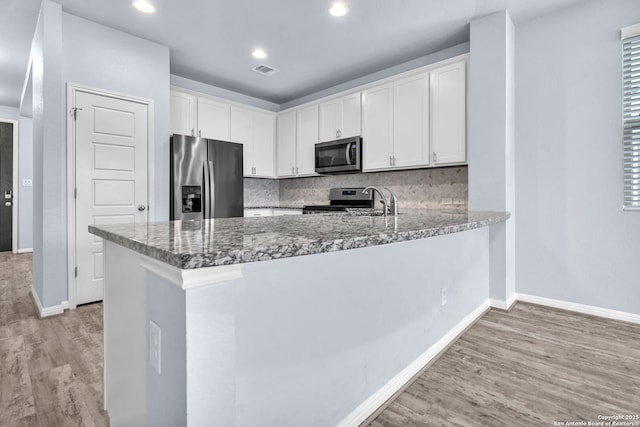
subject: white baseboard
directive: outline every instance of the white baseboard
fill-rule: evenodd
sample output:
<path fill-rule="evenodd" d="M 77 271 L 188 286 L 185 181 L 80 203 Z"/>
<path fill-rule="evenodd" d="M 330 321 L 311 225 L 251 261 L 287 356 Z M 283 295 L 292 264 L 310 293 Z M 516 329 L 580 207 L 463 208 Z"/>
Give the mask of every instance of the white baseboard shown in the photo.
<path fill-rule="evenodd" d="M 510 298 L 505 301 L 494 299 L 490 299 L 489 301 L 492 308 L 500 309 L 501 310 L 510 311 L 514 304 L 515 304 L 517 300 L 517 296 L 514 292 Z"/>
<path fill-rule="evenodd" d="M 31 291 L 31 295 L 38 312 L 40 318 L 43 318 L 60 314 L 63 314 L 64 310 L 69 308 L 68 301 L 62 301 L 59 305 L 47 307 L 43 307 L 38 295 L 34 288 L 32 286 Z"/>
<path fill-rule="evenodd" d="M 636 314 L 609 309 L 599 307 L 564 301 L 531 295 L 518 293 L 515 298 L 519 301 L 542 305 L 595 316 L 628 322 L 636 324 L 640 324 L 640 314 Z"/>
<path fill-rule="evenodd" d="M 440 354 L 445 348 L 459 337 L 464 331 L 487 311 L 490 307 L 490 303 L 488 299 L 464 318 L 444 336 L 428 349 L 413 362 L 388 382 L 360 405 L 351 413 L 338 424 L 338 427 L 355 427 L 360 425 L 408 382 L 430 362 Z"/>
<path fill-rule="evenodd" d="M 17 253 L 21 254 L 22 253 L 31 253 L 33 252 L 33 248 L 21 248 L 17 250 Z"/>

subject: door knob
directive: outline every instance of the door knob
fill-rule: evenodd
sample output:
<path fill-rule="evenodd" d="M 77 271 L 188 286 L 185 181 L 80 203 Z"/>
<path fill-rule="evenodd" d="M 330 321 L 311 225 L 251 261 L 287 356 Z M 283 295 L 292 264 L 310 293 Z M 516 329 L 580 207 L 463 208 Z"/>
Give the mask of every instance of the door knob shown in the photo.
<path fill-rule="evenodd" d="M 144 211 L 146 208 L 146 206 L 144 205 L 138 205 L 137 208 L 139 211 Z"/>

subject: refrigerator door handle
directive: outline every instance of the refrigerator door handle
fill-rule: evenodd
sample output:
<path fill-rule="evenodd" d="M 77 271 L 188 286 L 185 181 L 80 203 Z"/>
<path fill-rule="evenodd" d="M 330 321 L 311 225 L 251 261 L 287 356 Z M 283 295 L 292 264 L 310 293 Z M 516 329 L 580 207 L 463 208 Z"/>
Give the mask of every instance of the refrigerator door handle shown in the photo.
<path fill-rule="evenodd" d="M 215 184 L 213 166 L 213 161 L 207 161 L 208 177 L 208 201 L 210 212 L 208 218 L 213 219 L 214 215 L 215 203 Z"/>
<path fill-rule="evenodd" d="M 203 162 L 203 173 L 204 177 L 203 182 L 204 197 L 203 210 L 203 219 L 207 219 L 210 218 L 210 186 L 209 169 L 207 165 L 207 162 Z"/>

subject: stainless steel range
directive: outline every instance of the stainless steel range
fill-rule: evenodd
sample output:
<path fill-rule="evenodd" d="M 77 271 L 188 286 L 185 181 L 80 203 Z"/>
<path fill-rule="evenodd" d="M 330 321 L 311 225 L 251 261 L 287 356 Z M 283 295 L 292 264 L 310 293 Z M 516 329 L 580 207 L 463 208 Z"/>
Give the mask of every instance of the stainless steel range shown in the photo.
<path fill-rule="evenodd" d="M 373 192 L 363 193 L 364 187 L 358 188 L 334 188 L 330 189 L 330 205 L 308 205 L 303 207 L 303 214 L 310 214 L 317 213 L 346 211 L 349 209 L 373 209 L 374 205 Z"/>

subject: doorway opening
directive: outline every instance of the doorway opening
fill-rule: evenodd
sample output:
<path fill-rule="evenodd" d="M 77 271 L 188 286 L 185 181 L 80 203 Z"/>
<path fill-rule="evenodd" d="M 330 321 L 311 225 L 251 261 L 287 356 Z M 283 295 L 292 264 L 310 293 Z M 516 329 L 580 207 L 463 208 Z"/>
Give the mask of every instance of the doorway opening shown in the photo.
<path fill-rule="evenodd" d="M 0 252 L 17 252 L 17 222 L 18 218 L 17 205 L 17 165 L 18 143 L 18 120 L 12 120 L 0 119 Z"/>
<path fill-rule="evenodd" d="M 104 266 L 104 249 L 102 240 L 88 232 L 88 226 L 121 223 L 146 223 L 152 202 L 149 187 L 151 176 L 153 129 L 153 101 L 72 84 L 68 84 L 68 104 L 71 108 L 67 125 L 68 183 L 69 308 L 75 308 L 79 305 L 103 300 Z"/>

